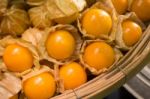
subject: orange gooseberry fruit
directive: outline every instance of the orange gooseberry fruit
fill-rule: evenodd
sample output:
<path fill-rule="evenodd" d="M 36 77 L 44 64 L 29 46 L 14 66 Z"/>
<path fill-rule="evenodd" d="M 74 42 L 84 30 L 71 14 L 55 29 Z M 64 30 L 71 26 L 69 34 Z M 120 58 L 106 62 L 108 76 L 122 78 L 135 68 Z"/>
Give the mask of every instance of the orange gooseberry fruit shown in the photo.
<path fill-rule="evenodd" d="M 50 34 L 46 42 L 46 48 L 49 55 L 50 56 L 54 58 L 59 60 L 68 58 L 74 53 L 75 47 L 75 40 L 72 34 L 67 31 L 63 30 L 58 30 L 58 31 L 51 33 Z"/>
<path fill-rule="evenodd" d="M 131 6 L 131 11 L 135 12 L 139 18 L 143 21 L 150 21 L 150 0 L 133 0 L 133 2 Z"/>
<path fill-rule="evenodd" d="M 100 70 L 101 69 L 110 67 L 114 62 L 115 60 L 115 53 L 112 47 L 109 45 L 107 43 L 98 41 L 99 42 L 95 42 L 90 44 L 86 47 L 83 55 L 83 59 L 85 63 L 94 68 L 97 70 Z"/>
<path fill-rule="evenodd" d="M 4 62 L 6 65 L 8 69 L 8 70 L 16 72 L 21 72 L 26 70 L 32 67 L 33 65 L 33 58 L 32 54 L 27 48 L 22 46 L 18 44 L 12 44 L 8 45 L 4 51 L 3 58 Z"/>
<path fill-rule="evenodd" d="M 54 95 L 56 88 L 55 80 L 54 79 L 52 75 L 48 72 L 44 72 L 44 73 L 39 74 L 30 78 L 23 82 L 23 90 L 26 96 L 30 99 L 48 99 Z"/>
<path fill-rule="evenodd" d="M 98 37 L 102 34 L 104 35 L 108 35 L 112 27 L 112 20 L 110 15 L 105 11 L 101 9 L 89 9 L 85 14 L 85 16 L 84 14 L 81 22 L 82 26 L 82 27 L 86 32 L 88 34 Z"/>
<path fill-rule="evenodd" d="M 123 35 L 123 39 L 124 43 L 128 46 L 132 46 L 139 41 L 139 40 L 142 35 L 142 30 L 140 26 L 136 23 L 132 21 L 127 20 L 122 23 Z"/>
<path fill-rule="evenodd" d="M 83 84 L 87 81 L 87 76 L 85 71 L 81 65 L 75 62 L 73 62 L 62 66 L 60 69 L 59 74 L 60 74 L 60 78 L 62 79 L 64 83 L 64 87 L 66 90 L 71 89 L 73 89 Z"/>
<path fill-rule="evenodd" d="M 123 14 L 127 11 L 128 5 L 128 0 L 112 0 L 112 2 L 116 10 L 119 14 Z"/>
<path fill-rule="evenodd" d="M 11 99 L 18 99 L 18 94 L 15 95 L 10 98 Z"/>

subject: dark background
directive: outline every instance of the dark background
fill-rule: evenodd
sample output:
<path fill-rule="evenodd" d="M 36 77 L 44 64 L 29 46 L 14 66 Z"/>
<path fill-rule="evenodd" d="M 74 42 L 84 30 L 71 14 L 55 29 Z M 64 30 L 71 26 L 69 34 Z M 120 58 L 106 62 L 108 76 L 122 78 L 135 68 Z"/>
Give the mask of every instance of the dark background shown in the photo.
<path fill-rule="evenodd" d="M 103 99 L 137 99 L 132 95 L 124 88 L 122 87 L 112 93 Z"/>

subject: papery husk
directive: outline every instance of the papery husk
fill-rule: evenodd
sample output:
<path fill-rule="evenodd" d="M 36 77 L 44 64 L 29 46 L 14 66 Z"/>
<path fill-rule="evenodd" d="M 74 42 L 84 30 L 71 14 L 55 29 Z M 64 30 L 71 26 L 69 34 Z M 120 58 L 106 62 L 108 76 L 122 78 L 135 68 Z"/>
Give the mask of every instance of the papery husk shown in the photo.
<path fill-rule="evenodd" d="M 113 46 L 112 47 L 115 53 L 115 61 L 114 62 L 110 67 L 106 68 L 105 68 L 98 70 L 90 66 L 86 63 L 84 62 L 83 55 L 85 51 L 85 48 L 90 44 L 94 42 L 104 42 L 110 45 L 113 45 L 113 43 L 104 41 L 99 39 L 95 39 L 97 40 L 88 40 L 84 41 L 84 42 L 81 49 L 79 57 L 80 57 L 80 62 L 81 62 L 84 67 L 85 65 L 85 69 L 86 68 L 94 75 L 98 75 L 111 70 L 112 69 L 116 67 L 114 67 L 116 63 L 120 60 L 121 57 L 123 57 L 123 54 L 120 52 L 122 51 L 120 51 L 116 48 Z"/>
<path fill-rule="evenodd" d="M 0 61 L 0 80 L 2 80 L 4 76 L 4 72 L 8 71 L 7 70 L 6 66 L 5 65 L 2 60 L 1 58 Z"/>
<path fill-rule="evenodd" d="M 35 45 L 33 46 L 37 47 L 41 39 L 44 34 L 44 30 L 40 30 L 37 28 L 30 28 L 26 30 L 22 35 L 22 39 L 31 43 L 33 44 L 31 45 Z"/>
<path fill-rule="evenodd" d="M 84 9 L 87 5 L 87 4 L 86 0 L 72 0 L 72 1 L 76 6 L 77 7 L 79 12 L 83 10 L 84 10 Z"/>
<path fill-rule="evenodd" d="M 29 9 L 28 13 L 30 17 L 30 20 L 33 26 L 39 28 L 43 29 L 47 27 L 49 27 L 53 25 L 53 23 L 50 17 L 51 17 L 49 14 L 48 10 L 47 9 L 43 4 L 42 6 L 34 7 L 30 9 Z"/>
<path fill-rule="evenodd" d="M 32 52 L 33 60 L 33 65 L 36 67 L 40 66 L 39 65 L 39 59 L 40 61 L 39 55 L 37 50 L 32 44 L 28 42 L 18 38 L 19 39 L 16 39 L 10 36 L 8 36 L 6 37 L 1 40 L 0 41 L 0 52 L 1 50 L 0 56 L 2 57 L 4 53 L 5 48 L 9 45 L 12 44 L 17 44 L 22 46 L 28 48 L 29 51 L 30 49 L 31 54 Z M 21 73 L 19 72 L 14 72 L 17 76 L 23 73 L 25 73 L 31 70 L 30 68 L 29 70 L 25 70 L 25 71 Z"/>
<path fill-rule="evenodd" d="M 61 18 L 62 20 L 62 18 L 65 19 L 68 17 L 70 17 L 78 13 L 83 10 L 86 5 L 86 4 L 85 0 L 79 0 L 81 1 L 75 0 L 47 0 L 47 2 L 45 4 L 48 10 L 52 20 Z M 73 21 L 75 21 L 74 19 Z"/>
<path fill-rule="evenodd" d="M 116 45 L 117 43 L 116 47 L 123 50 L 129 50 L 133 47 L 132 46 L 130 47 L 125 44 L 123 40 L 123 35 L 122 26 L 122 22 L 126 20 L 130 20 L 135 22 L 139 25 L 141 25 L 139 26 L 143 29 L 141 30 L 145 30 L 146 26 L 145 27 L 144 23 L 141 23 L 143 22 L 139 19 L 138 18 L 134 12 L 129 12 L 131 13 L 127 13 L 126 15 L 120 15 L 118 18 L 118 24 L 116 34 Z"/>
<path fill-rule="evenodd" d="M 15 8 L 9 8 L 11 9 L 7 9 L 7 10 L 3 16 L 0 26 L 1 30 L 1 35 L 4 34 L 9 34 L 13 35 L 17 36 L 15 35 L 20 35 L 29 27 L 30 23 L 28 15 L 26 11 L 21 9 Z"/>
<path fill-rule="evenodd" d="M 116 34 L 117 20 L 118 22 L 117 14 L 114 7 L 112 5 L 111 0 L 101 0 L 97 2 L 92 6 L 90 7 L 92 8 L 89 8 L 82 13 L 81 14 L 77 20 L 78 27 L 80 31 L 83 35 L 83 37 L 87 37 L 91 39 L 98 39 L 96 38 L 100 39 L 99 38 L 104 40 L 113 41 L 115 40 L 115 34 L 116 36 L 115 32 Z M 82 23 L 81 25 L 82 18 L 89 9 L 94 9 L 96 8 L 105 10 L 111 17 L 112 19 L 112 28 L 109 34 L 108 35 L 104 34 L 102 34 L 98 37 L 91 35 L 86 33 L 86 30 L 82 28 Z"/>
<path fill-rule="evenodd" d="M 0 81 L 0 99 L 8 99 L 13 96 L 17 94 L 21 89 L 22 88 L 21 83 L 21 79 L 18 78 L 12 74 L 8 72 L 4 72 L 6 73 L 3 73 L 3 77 Z"/>
<path fill-rule="evenodd" d="M 29 73 L 25 75 L 22 75 L 22 83 L 32 77 L 40 74 L 46 72 L 50 72 L 54 77 L 54 70 L 53 70 L 46 66 L 41 66 L 41 68 L 37 69 L 36 68 L 34 69 Z"/>
<path fill-rule="evenodd" d="M 74 26 L 70 25 L 57 25 L 50 28 L 47 28 L 45 31 L 45 33 L 42 37 L 42 38 L 38 46 L 39 52 L 40 50 L 41 59 L 45 59 L 56 64 L 62 65 L 63 64 L 68 62 L 69 61 L 74 60 L 78 58 L 79 50 L 81 47 L 82 41 L 79 34 L 77 30 Z M 47 51 L 46 50 L 45 43 L 50 33 L 57 31 L 58 30 L 65 30 L 71 33 L 75 39 L 76 43 L 76 48 L 72 56 L 66 59 L 62 60 L 57 60 L 48 55 Z"/>
<path fill-rule="evenodd" d="M 0 0 L 0 16 L 1 16 L 6 12 L 8 4 L 8 0 Z"/>
<path fill-rule="evenodd" d="M 26 9 L 27 6 L 24 0 L 13 0 L 9 1 L 9 5 L 12 9 L 13 8 Z"/>
<path fill-rule="evenodd" d="M 26 3 L 31 6 L 39 6 L 45 3 L 47 0 L 26 0 Z"/>

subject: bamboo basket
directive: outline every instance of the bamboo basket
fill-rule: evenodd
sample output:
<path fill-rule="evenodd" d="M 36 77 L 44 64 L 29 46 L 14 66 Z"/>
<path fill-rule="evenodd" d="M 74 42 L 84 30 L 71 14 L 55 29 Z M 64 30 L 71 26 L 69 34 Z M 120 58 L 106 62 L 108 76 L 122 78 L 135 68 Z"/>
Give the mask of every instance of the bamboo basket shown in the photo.
<path fill-rule="evenodd" d="M 98 76 L 92 80 L 81 86 L 73 90 L 69 90 L 60 95 L 53 97 L 52 99 L 88 99 L 98 94 L 99 94 L 100 97 L 98 98 L 102 98 L 104 97 L 110 93 L 114 90 L 118 88 L 124 84 L 127 81 L 140 71 L 146 64 L 150 63 L 150 24 L 144 33 L 142 38 L 139 42 L 139 43 L 134 46 L 121 60 L 117 63 L 115 67 L 118 67 L 113 69 L 113 70 Z"/>
<path fill-rule="evenodd" d="M 104 97 L 110 93 L 114 90 L 120 87 L 140 71 L 146 64 L 150 63 L 150 25 L 149 25 L 143 34 L 142 38 L 140 40 L 125 56 L 116 64 L 112 70 L 102 74 L 98 76 L 84 84 L 77 88 L 70 90 L 65 91 L 64 93 L 56 96 L 52 97 L 52 99 L 87 99 L 91 98 L 96 95 L 99 94 L 100 98 L 99 96 L 100 99 Z M 93 0 L 94 3 L 97 0 Z"/>

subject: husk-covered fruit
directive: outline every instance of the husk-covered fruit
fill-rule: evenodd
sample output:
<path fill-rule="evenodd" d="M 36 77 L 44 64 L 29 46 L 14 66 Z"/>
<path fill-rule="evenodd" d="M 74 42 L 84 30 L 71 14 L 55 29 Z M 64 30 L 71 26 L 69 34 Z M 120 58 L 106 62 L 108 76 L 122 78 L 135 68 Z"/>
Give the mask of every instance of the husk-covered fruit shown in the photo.
<path fill-rule="evenodd" d="M 40 66 L 43 67 L 37 70 L 34 70 L 26 75 L 23 76 L 22 84 L 23 90 L 23 91 L 27 97 L 27 98 L 32 99 L 47 99 L 51 97 L 55 94 L 56 88 L 56 84 L 54 76 L 54 74 L 53 69 L 52 71 L 49 67 L 45 66 Z M 44 94 L 41 94 L 42 93 Z"/>
<path fill-rule="evenodd" d="M 116 34 L 116 46 L 121 49 L 124 50 L 128 50 L 132 48 L 140 39 L 141 38 L 143 33 L 141 32 L 145 29 L 145 25 L 142 22 L 142 21 L 138 19 L 138 17 L 134 14 L 136 13 L 131 13 L 133 12 L 129 13 L 125 15 L 120 15 L 118 18 L 118 24 Z"/>
<path fill-rule="evenodd" d="M 37 29 L 39 28 L 30 28 L 26 30 L 22 35 L 22 39 L 31 43 L 35 46 L 39 46 L 38 45 L 41 39 L 43 34 L 44 34 L 44 31 L 42 30 Z"/>
<path fill-rule="evenodd" d="M 40 41 L 39 45 L 38 46 L 38 50 L 39 48 L 40 54 L 42 59 L 46 59 L 54 63 L 59 64 L 63 64 L 71 60 L 74 60 L 78 58 L 79 49 L 80 49 L 82 42 L 82 41 L 79 34 L 77 30 L 74 26 L 70 25 L 56 25 L 56 26 L 46 29 L 46 30 Z"/>
<path fill-rule="evenodd" d="M 3 17 L 0 25 L 2 35 L 3 34 L 7 34 L 16 35 L 20 35 L 29 27 L 30 23 L 28 15 L 26 11 L 21 9 L 15 8 L 12 8 L 8 9 L 5 13 Z"/>
<path fill-rule="evenodd" d="M 71 23 L 77 19 L 75 18 L 79 17 L 75 15 L 77 14 L 81 11 L 83 10 L 86 5 L 86 4 L 85 0 L 80 0 L 80 2 L 77 0 L 47 0 L 46 5 L 47 8 L 51 17 L 51 19 L 55 19 L 53 20 L 57 19 L 56 20 L 57 23 L 65 23 L 65 24 L 67 23 Z M 63 22 L 59 21 L 57 21 L 58 20 L 64 20 Z M 69 17 L 69 21 L 67 20 Z M 66 19 L 66 22 L 65 21 Z"/>
<path fill-rule="evenodd" d="M 148 0 L 131 0 L 130 12 L 131 11 L 136 13 L 136 14 L 141 20 L 147 22 L 145 21 L 150 21 L 150 13 L 149 15 L 150 11 L 149 8 L 150 10 L 150 1 Z"/>
<path fill-rule="evenodd" d="M 52 22 L 50 18 L 50 16 L 48 12 L 46 7 L 44 6 L 38 6 L 40 7 L 35 7 L 30 9 L 28 12 L 30 17 L 30 21 L 31 21 L 33 26 L 39 28 L 43 28 L 41 29 L 52 26 Z"/>
<path fill-rule="evenodd" d="M 92 74 L 97 75 L 105 72 L 112 69 L 114 66 L 122 56 L 122 54 L 118 49 L 113 46 L 108 42 L 106 42 L 98 39 L 96 40 L 86 40 L 83 44 L 81 49 L 80 60 L 83 65 L 84 66 L 89 69 L 89 70 Z"/>
<path fill-rule="evenodd" d="M 81 14 L 77 21 L 78 23 L 78 27 L 80 31 L 83 35 L 83 37 L 88 37 L 90 39 L 100 38 L 101 39 L 113 41 L 115 39 L 115 35 L 117 23 L 117 16 L 116 12 L 114 8 L 109 0 L 102 0 L 94 4 L 91 8 L 87 9 L 82 13 Z"/>
<path fill-rule="evenodd" d="M 31 69 L 31 67 L 39 65 L 39 56 L 37 51 L 35 47 L 31 44 L 30 43 L 20 39 L 15 39 L 9 36 L 6 37 L 1 40 L 0 41 L 1 54 L 2 53 L 0 56 L 3 58 L 3 61 L 2 61 L 7 68 L 7 70 L 12 72 L 21 73 L 27 70 Z"/>
<path fill-rule="evenodd" d="M 62 83 L 61 83 L 64 88 L 64 90 L 74 89 L 87 82 L 87 75 L 84 68 L 79 63 L 75 62 L 71 62 L 67 64 L 64 64 L 64 65 L 60 67 L 59 72 L 59 76 L 62 81 Z M 79 75 L 80 73 L 80 77 Z"/>

